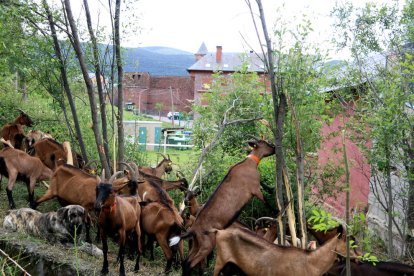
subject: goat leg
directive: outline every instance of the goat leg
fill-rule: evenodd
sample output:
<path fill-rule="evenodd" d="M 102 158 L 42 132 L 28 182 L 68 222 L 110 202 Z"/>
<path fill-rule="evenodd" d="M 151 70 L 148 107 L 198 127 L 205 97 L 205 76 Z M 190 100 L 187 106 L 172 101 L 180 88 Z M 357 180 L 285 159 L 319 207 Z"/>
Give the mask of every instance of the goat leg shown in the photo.
<path fill-rule="evenodd" d="M 14 209 L 16 208 L 15 203 L 13 199 L 12 192 L 13 191 L 8 189 L 10 188 L 6 188 L 7 198 L 8 196 L 9 207 L 10 209 Z"/>
<path fill-rule="evenodd" d="M 102 241 L 103 252 L 104 258 L 103 266 L 101 272 L 101 274 L 105 275 L 109 273 L 108 265 L 109 267 L 108 260 L 108 250 L 107 237 L 105 233 L 102 233 L 101 239 Z"/>
<path fill-rule="evenodd" d="M 120 239 L 120 242 L 118 255 L 119 263 L 120 261 L 119 275 L 124 276 L 125 276 L 124 258 L 124 246 L 125 240 L 124 238 L 122 243 L 122 239 Z"/>
<path fill-rule="evenodd" d="M 34 190 L 36 182 L 36 181 L 35 177 L 34 179 L 30 179 L 30 183 L 27 184 L 27 187 L 29 199 L 29 204 L 30 208 L 35 209 L 36 209 L 37 205 L 34 199 Z"/>

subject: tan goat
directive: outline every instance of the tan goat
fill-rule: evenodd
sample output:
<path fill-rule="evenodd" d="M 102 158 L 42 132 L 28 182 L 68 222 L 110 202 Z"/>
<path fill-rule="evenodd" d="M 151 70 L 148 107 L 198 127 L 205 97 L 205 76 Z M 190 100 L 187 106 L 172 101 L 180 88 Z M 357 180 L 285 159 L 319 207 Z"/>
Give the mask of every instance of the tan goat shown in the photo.
<path fill-rule="evenodd" d="M 345 235 L 341 235 L 341 230 L 338 235 L 331 239 L 322 246 L 316 250 L 304 250 L 299 248 L 279 246 L 268 242 L 251 231 L 242 228 L 233 227 L 216 231 L 217 254 L 214 275 L 218 275 L 228 262 L 237 265 L 246 275 L 263 276 L 288 276 L 292 275 L 309 276 L 320 276 L 327 272 L 333 265 L 337 258 L 337 254 L 346 255 L 346 246 Z M 351 251 L 351 257 L 355 257 L 355 255 Z"/>
<path fill-rule="evenodd" d="M 8 178 L 8 182 L 6 190 L 9 203 L 9 208 L 14 209 L 16 206 L 12 194 L 12 190 L 16 180 L 24 181 L 26 183 L 29 196 L 30 207 L 35 209 L 36 205 L 34 199 L 34 190 L 36 182 L 44 180 L 49 180 L 52 176 L 53 172 L 48 168 L 37 158 L 29 155 L 23 151 L 8 147 L 0 151 L 0 175 L 3 175 Z"/>

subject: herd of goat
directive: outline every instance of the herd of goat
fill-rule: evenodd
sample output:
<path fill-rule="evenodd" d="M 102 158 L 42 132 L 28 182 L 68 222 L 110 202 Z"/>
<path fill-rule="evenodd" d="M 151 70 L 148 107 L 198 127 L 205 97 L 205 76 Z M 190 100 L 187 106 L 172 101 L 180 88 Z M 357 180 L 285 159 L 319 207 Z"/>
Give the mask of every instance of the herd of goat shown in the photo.
<path fill-rule="evenodd" d="M 182 265 L 182 275 L 190 275 L 197 266 L 199 274 L 203 274 L 216 249 L 214 275 L 345 275 L 345 266 L 342 256 L 346 255 L 346 233 L 342 226 L 325 233 L 315 231 L 309 226 L 310 234 L 317 240 L 319 248 L 312 242 L 310 248 L 305 249 L 275 244 L 277 233 L 277 223 L 275 218 L 264 217 L 257 220 L 256 227 L 253 231 L 236 219 L 244 207 L 254 196 L 264 202 L 264 197 L 260 189 L 260 175 L 257 169 L 260 160 L 275 153 L 275 145 L 264 140 L 254 139 L 248 142 L 252 150 L 245 159 L 231 167 L 222 181 L 204 204 L 199 204 L 197 197 L 201 191 L 196 187 L 190 189 L 187 181 L 181 173 L 177 173 L 178 181 L 168 181 L 163 179 L 164 174 L 172 172 L 172 162 L 169 156 L 164 156 L 156 168 L 138 166 L 134 162 L 122 163 L 126 170 L 114 172 L 109 179 L 105 179 L 103 172 L 99 178 L 89 164 L 85 164 L 79 155 L 71 152 L 70 147 L 56 141 L 49 135 L 37 130 L 24 133 L 23 125 L 31 127 L 33 122 L 27 114 L 22 111 L 15 121 L 5 125 L 0 131 L 0 137 L 5 147 L 0 151 L 0 175 L 8 178 L 6 190 L 10 210 L 16 208 L 12 193 L 16 179 L 25 182 L 28 190 L 30 207 L 34 209 L 43 202 L 55 198 L 63 205 L 81 205 L 85 210 L 86 241 L 91 243 L 90 228 L 97 224 L 97 241 L 101 240 L 104 257 L 101 274 L 108 274 L 108 237 L 113 238 L 119 245 L 118 258 L 120 275 L 125 275 L 124 255 L 136 256 L 135 272 L 139 271 L 140 257 L 144 250 L 150 250 L 150 258 L 153 259 L 153 248 L 155 240 L 162 250 L 166 259 L 165 273 L 171 272 L 174 262 Z M 351 275 L 414 275 L 414 268 L 403 264 L 388 262 L 380 262 L 375 265 L 359 261 L 357 250 L 351 250 Z M 184 192 L 184 207 L 177 208 L 167 190 L 178 189 Z M 35 183 L 45 180 L 50 181 L 45 194 L 35 199 L 34 195 Z M 184 257 L 184 240 L 188 240 L 188 255 Z"/>

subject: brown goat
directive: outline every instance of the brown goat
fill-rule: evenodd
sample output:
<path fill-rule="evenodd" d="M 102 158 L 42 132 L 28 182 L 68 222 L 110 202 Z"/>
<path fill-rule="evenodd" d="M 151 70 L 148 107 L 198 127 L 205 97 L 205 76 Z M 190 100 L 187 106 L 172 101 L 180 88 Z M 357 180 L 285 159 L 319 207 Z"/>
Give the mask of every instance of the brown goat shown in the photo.
<path fill-rule="evenodd" d="M 393 262 L 385 262 L 381 261 L 374 264 L 359 262 L 351 262 L 351 276 L 367 276 L 371 275 L 380 276 L 414 276 L 414 267 L 409 265 Z M 335 264 L 329 271 L 326 275 L 333 276 L 346 276 L 346 267 L 345 260 L 342 261 Z"/>
<path fill-rule="evenodd" d="M 217 230 L 215 235 L 217 246 L 217 251 L 216 262 L 214 270 L 214 276 L 219 275 L 222 270 L 227 263 L 232 263 L 242 270 L 247 275 L 270 275 L 274 276 L 297 275 L 319 276 L 327 272 L 332 266 L 337 257 L 337 253 L 342 254 L 346 254 L 346 242 L 343 236 L 337 235 L 318 249 L 311 251 L 293 247 L 286 247 L 272 244 L 259 237 L 253 232 L 242 228 L 234 227 L 223 230 Z"/>
<path fill-rule="evenodd" d="M 255 196 L 264 202 L 264 198 L 260 188 L 260 175 L 257 169 L 259 163 L 262 158 L 275 154 L 275 146 L 263 140 L 256 140 L 247 142 L 253 149 L 246 159 L 239 163 L 231 167 L 224 179 L 200 210 L 193 224 L 186 234 L 181 237 L 175 237 L 171 239 L 171 245 L 177 242 L 182 238 L 193 236 L 193 245 L 186 260 L 183 263 L 183 275 L 190 275 L 192 270 L 200 261 L 204 260 L 213 249 L 215 244 L 215 236 L 211 233 L 206 235 L 206 231 L 213 229 L 223 229 L 229 226 L 236 220 L 238 215 L 251 198 Z"/>
<path fill-rule="evenodd" d="M 28 151 L 30 155 L 38 157 L 46 166 L 53 170 L 55 170 L 58 166 L 62 164 L 66 164 L 67 160 L 67 153 L 64 148 L 64 146 L 55 140 L 50 138 L 45 138 L 36 142 L 32 146 Z M 82 169 L 83 161 L 80 155 L 74 152 L 72 153 L 73 158 L 73 165 Z"/>
<path fill-rule="evenodd" d="M 11 143 L 14 148 L 19 149 L 23 149 L 23 140 L 25 136 L 25 133 L 22 126 L 25 125 L 29 127 L 33 126 L 33 122 L 32 120 L 26 113 L 21 110 L 18 110 L 21 112 L 19 116 L 11 123 L 9 123 L 3 126 L 3 127 L 0 131 L 0 138 L 3 138 Z"/>
<path fill-rule="evenodd" d="M 99 176 L 87 174 L 82 170 L 70 165 L 65 164 L 58 167 L 52 176 L 49 187 L 45 194 L 36 200 L 36 205 L 56 197 L 62 202 L 69 204 L 75 204 L 84 207 L 88 214 L 88 220 L 86 226 L 86 241 L 90 242 L 90 212 L 93 210 L 96 198 L 96 185 L 102 181 Z"/>
<path fill-rule="evenodd" d="M 154 175 L 147 174 L 142 171 L 139 171 L 139 175 L 145 179 L 155 183 L 160 186 L 160 187 L 166 191 L 172 190 L 175 189 L 179 189 L 182 191 L 186 191 L 188 188 L 188 183 L 186 179 L 182 173 L 177 171 L 176 175 L 178 179 L 178 180 L 174 181 L 170 181 L 162 179 Z"/>
<path fill-rule="evenodd" d="M 168 243 L 169 238 L 175 235 L 179 235 L 182 230 L 182 222 L 178 221 L 176 216 L 172 210 L 167 206 L 161 203 L 157 202 L 152 202 L 148 203 L 143 203 L 141 218 L 141 225 L 143 232 L 150 236 L 154 236 L 164 253 L 167 262 L 164 273 L 167 273 L 171 271 L 172 262 L 177 250 L 176 246 L 170 247 Z M 183 258 L 183 244 L 179 243 L 179 249 L 180 257 Z"/>
<path fill-rule="evenodd" d="M 16 180 L 18 180 L 26 182 L 29 198 L 30 207 L 35 208 L 34 195 L 34 189 L 37 181 L 48 180 L 51 178 L 53 173 L 50 169 L 43 165 L 41 161 L 37 158 L 29 155 L 23 151 L 8 147 L 0 151 L 0 174 L 8 178 L 8 182 L 6 190 L 9 203 L 9 208 L 14 209 L 16 206 L 12 194 L 12 190 Z"/>
<path fill-rule="evenodd" d="M 156 202 L 160 203 L 164 206 L 169 209 L 174 216 L 177 223 L 182 226 L 184 224 L 183 220 L 175 206 L 173 199 L 170 196 L 163 188 L 161 188 L 162 183 L 169 182 L 154 176 L 146 177 L 142 177 L 143 173 L 138 170 L 138 166 L 134 163 L 127 164 L 122 163 L 127 166 L 129 170 L 127 175 L 121 178 L 114 180 L 113 185 L 119 194 L 128 195 L 139 193 L 138 194 L 143 201 L 148 203 L 151 202 Z M 150 248 L 151 252 L 151 258 L 153 255 L 153 240 L 149 239 L 145 248 Z M 180 245 L 180 255 L 183 254 Z M 183 185 L 182 183 L 179 185 Z"/>
<path fill-rule="evenodd" d="M 141 252 L 141 240 L 140 219 L 141 213 L 140 200 L 138 196 L 122 197 L 118 196 L 112 186 L 112 182 L 119 172 L 113 175 L 109 180 L 108 183 L 99 183 L 96 187 L 96 196 L 95 209 L 99 214 L 99 226 L 103 248 L 104 259 L 101 273 L 106 275 L 109 271 L 108 266 L 108 259 L 107 255 L 108 251 L 107 236 L 111 237 L 118 240 L 119 248 L 118 259 L 120 263 L 120 267 L 119 271 L 120 275 L 125 275 L 124 258 L 124 252 L 126 243 L 130 234 L 134 235 L 134 239 L 137 243 L 138 252 L 134 269 L 134 273 L 139 270 L 139 260 Z"/>
<path fill-rule="evenodd" d="M 276 240 L 277 236 L 277 231 L 278 227 L 277 220 L 273 218 L 269 217 L 262 217 L 258 219 L 257 219 L 255 223 L 256 227 L 256 233 L 259 228 L 258 226 L 262 221 L 266 221 L 267 223 L 265 226 L 266 231 L 264 232 L 262 237 L 267 241 L 272 243 Z"/>
<path fill-rule="evenodd" d="M 196 187 L 192 190 L 188 190 L 185 195 L 184 200 L 184 204 L 186 209 L 187 207 L 189 210 L 190 215 L 196 217 L 196 216 L 201 208 L 201 206 L 198 202 L 197 197 L 198 196 L 201 194 L 201 190 L 197 187 Z"/>
<path fill-rule="evenodd" d="M 169 155 L 168 156 L 168 157 L 161 153 L 158 153 L 164 158 L 160 162 L 155 168 L 149 167 L 140 166 L 138 167 L 140 171 L 146 174 L 152 175 L 156 176 L 160 178 L 166 173 L 170 173 L 172 170 L 172 162 Z"/>

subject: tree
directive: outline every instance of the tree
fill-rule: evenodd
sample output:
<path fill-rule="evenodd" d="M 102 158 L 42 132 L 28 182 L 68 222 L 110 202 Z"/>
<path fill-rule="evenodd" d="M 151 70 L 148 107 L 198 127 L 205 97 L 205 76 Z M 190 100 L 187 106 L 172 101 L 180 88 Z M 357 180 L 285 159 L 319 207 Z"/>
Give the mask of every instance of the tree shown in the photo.
<path fill-rule="evenodd" d="M 118 133 L 118 157 L 117 159 L 119 163 L 124 161 L 124 140 L 123 117 L 123 83 L 122 85 L 123 77 L 123 72 L 121 52 L 120 37 L 120 6 L 121 2 L 120 0 L 116 0 L 115 8 L 114 25 L 114 42 L 116 62 L 117 66 L 118 78 L 118 113 L 117 117 Z"/>
<path fill-rule="evenodd" d="M 300 21 L 295 28 L 287 29 L 282 16 L 278 19 L 273 35 L 274 39 L 268 33 L 266 21 L 264 17 L 264 9 L 260 0 L 256 1 L 261 27 L 261 33 L 258 29 L 254 10 L 249 1 L 245 1 L 250 9 L 260 44 L 266 46 L 261 52 L 271 87 L 272 105 L 268 105 L 268 111 L 264 118 L 269 120 L 276 147 L 276 158 L 275 162 L 277 203 L 279 210 L 283 208 L 284 202 L 288 202 L 287 214 L 291 233 L 295 231 L 294 203 L 297 202 L 300 231 L 300 235 L 302 239 L 302 245 L 306 244 L 305 194 L 304 157 L 307 152 L 315 152 L 318 148 L 321 138 L 319 133 L 324 117 L 324 111 L 330 107 L 324 103 L 326 95 L 320 92 L 326 83 L 325 75 L 328 70 L 324 65 L 327 55 L 319 50 L 318 46 L 309 43 L 308 38 L 311 31 L 311 23 L 307 20 Z M 284 241 L 284 221 L 279 219 L 280 239 Z M 289 183 L 296 183 L 297 199 L 293 195 L 293 186 Z M 262 35 L 266 43 L 260 43 Z M 305 140 L 302 133 L 307 133 Z M 294 161 L 289 158 L 295 156 Z"/>
<path fill-rule="evenodd" d="M 92 118 L 92 128 L 94 133 L 96 146 L 100 161 L 105 172 L 106 177 L 109 178 L 111 170 L 110 170 L 106 155 L 103 147 L 101 135 L 99 130 L 99 126 L 97 113 L 96 108 L 96 102 L 94 93 L 93 84 L 88 74 L 87 67 L 85 61 L 84 54 L 81 49 L 80 42 L 76 25 L 73 16 L 69 0 L 64 0 L 64 6 L 68 22 L 71 30 L 71 34 L 73 38 L 73 47 L 75 51 L 82 73 L 87 90 L 90 106 Z"/>
<path fill-rule="evenodd" d="M 55 27 L 55 23 L 53 17 L 46 0 L 43 0 L 42 4 L 45 10 L 46 14 L 48 20 L 54 47 L 55 54 L 58 61 L 60 72 L 60 76 L 62 81 L 62 85 L 67 97 L 69 105 L 71 110 L 77 137 L 81 151 L 82 157 L 85 162 L 88 162 L 88 157 L 86 151 L 85 145 L 83 140 L 83 136 L 81 131 L 76 109 L 75 103 L 73 99 L 72 92 L 69 83 L 65 61 L 63 57 L 60 45 L 57 37 L 57 33 Z M 64 104 L 61 105 L 64 106 Z"/>
<path fill-rule="evenodd" d="M 103 148 L 107 159 L 107 163 L 110 164 L 110 156 L 108 136 L 107 123 L 106 106 L 106 102 L 105 98 L 104 91 L 101 68 L 99 55 L 99 51 L 96 38 L 94 31 L 92 27 L 92 22 L 89 10 L 88 1 L 84 0 L 83 2 L 84 4 L 87 23 L 89 34 L 90 35 L 93 52 L 93 60 L 95 71 L 95 75 L 98 92 L 99 102 L 100 106 L 101 122 L 102 128 Z"/>
<path fill-rule="evenodd" d="M 158 101 L 155 105 L 155 108 L 158 112 L 160 122 L 161 120 L 161 112 L 163 109 L 163 103 L 159 102 Z"/>
<path fill-rule="evenodd" d="M 254 121 L 261 119 L 261 109 L 260 105 L 261 101 L 260 91 L 262 86 L 256 74 L 247 71 L 247 63 L 240 70 L 231 75 L 225 75 L 218 72 L 214 74 L 212 83 L 209 91 L 205 96 L 209 106 L 202 106 L 195 104 L 192 108 L 198 116 L 193 125 L 194 141 L 198 147 L 202 149 L 197 165 L 193 171 L 193 185 L 204 160 L 213 150 L 220 152 L 220 150 L 229 152 L 240 151 L 247 137 L 246 132 L 254 135 Z M 220 145 L 219 149 L 215 148 Z"/>
<path fill-rule="evenodd" d="M 408 104 L 413 102 L 411 85 L 413 68 L 410 49 L 405 48 L 404 42 L 409 35 L 412 24 L 412 13 L 407 13 L 400 18 L 397 4 L 378 5 L 371 3 L 360 9 L 354 9 L 352 5 L 348 3 L 343 6 L 337 7 L 334 12 L 338 20 L 337 26 L 342 35 L 336 40 L 341 47 L 348 47 L 351 51 L 353 60 L 351 74 L 358 83 L 363 84 L 356 90 L 360 99 L 354 110 L 359 120 L 351 126 L 362 134 L 358 138 L 365 140 L 369 139 L 373 140 L 372 147 L 365 148 L 372 169 L 371 190 L 375 195 L 387 216 L 387 246 L 389 258 L 394 258 L 394 228 L 404 241 L 406 231 L 404 223 L 408 222 L 408 233 L 412 233 L 414 217 L 414 186 L 412 180 L 413 171 L 412 160 L 414 130 L 413 128 L 414 118 Z M 404 179 L 408 184 L 408 209 L 400 208 L 404 213 L 403 225 L 399 221 L 396 205 L 404 199 L 400 196 L 405 191 L 396 191 L 393 187 L 393 174 L 397 171 L 401 171 L 399 179 Z M 412 1 L 407 1 L 406 12 L 411 9 Z M 407 242 L 413 242 L 411 237 Z M 364 126 L 368 126 L 368 133 Z"/>

